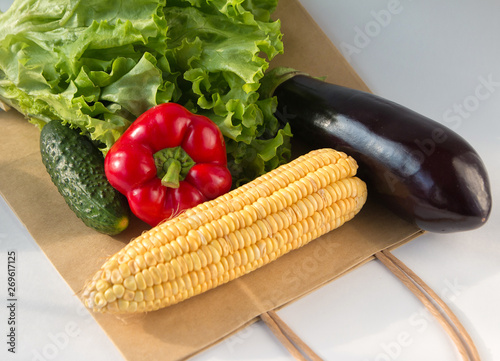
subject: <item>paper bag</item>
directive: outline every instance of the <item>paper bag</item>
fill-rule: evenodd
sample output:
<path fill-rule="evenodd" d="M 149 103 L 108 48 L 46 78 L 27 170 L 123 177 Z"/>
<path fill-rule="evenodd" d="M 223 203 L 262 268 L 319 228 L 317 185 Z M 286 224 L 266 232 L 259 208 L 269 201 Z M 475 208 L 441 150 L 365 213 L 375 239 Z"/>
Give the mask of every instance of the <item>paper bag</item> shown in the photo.
<path fill-rule="evenodd" d="M 383 249 L 395 247 L 419 235 L 419 229 L 400 219 L 369 197 L 369 201 L 358 216 L 338 229 L 248 275 L 176 305 L 144 315 L 121 317 L 95 314 L 95 318 L 126 359 L 135 360 L 163 361 L 184 359 L 210 346 L 251 323 L 262 313 L 285 305 L 371 259 L 373 254 Z M 77 295 L 85 283 L 99 268 L 107 257 L 115 253 L 149 226 L 134 218 L 130 226 L 123 234 L 113 237 L 100 234 L 85 226 L 70 210 L 52 183 L 41 161 L 39 146 L 39 130 L 15 111 L 0 112 L 0 192 L 26 227 L 48 258 Z M 367 90 L 366 86 L 296 0 L 282 0 L 275 17 L 281 19 L 286 53 L 273 61 L 273 66 L 284 65 L 308 72 L 317 76 L 327 76 L 328 81 L 360 89 Z"/>

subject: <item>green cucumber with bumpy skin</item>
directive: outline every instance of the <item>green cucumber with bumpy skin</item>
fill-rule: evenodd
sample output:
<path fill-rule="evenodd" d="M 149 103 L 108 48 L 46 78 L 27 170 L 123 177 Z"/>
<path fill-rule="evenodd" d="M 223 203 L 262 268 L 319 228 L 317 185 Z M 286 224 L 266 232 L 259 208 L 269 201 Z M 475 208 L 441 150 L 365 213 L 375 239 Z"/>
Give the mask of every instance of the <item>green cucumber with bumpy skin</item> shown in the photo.
<path fill-rule="evenodd" d="M 126 229 L 129 223 L 129 212 L 125 198 L 109 184 L 104 171 L 104 159 L 101 151 L 85 136 L 80 134 L 79 130 L 70 128 L 58 121 L 51 121 L 42 128 L 40 139 L 40 146 L 42 161 L 53 182 L 71 210 L 89 227 L 104 234 L 115 235 Z"/>

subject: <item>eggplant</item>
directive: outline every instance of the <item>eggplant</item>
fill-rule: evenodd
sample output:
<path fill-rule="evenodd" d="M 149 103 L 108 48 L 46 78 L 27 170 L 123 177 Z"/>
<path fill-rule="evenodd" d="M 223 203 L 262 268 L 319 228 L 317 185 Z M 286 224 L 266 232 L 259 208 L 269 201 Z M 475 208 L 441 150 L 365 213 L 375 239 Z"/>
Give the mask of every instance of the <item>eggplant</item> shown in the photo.
<path fill-rule="evenodd" d="M 471 230 L 482 226 L 489 219 L 492 203 L 489 179 L 484 163 L 473 147 L 458 134 L 441 124 L 401 105 L 373 94 L 329 83 L 300 72 L 277 69 L 267 75 L 262 89 L 277 98 L 276 116 L 281 123 L 289 123 L 294 136 L 313 148 L 329 147 L 346 153 L 357 159 L 359 166 L 359 176 L 367 182 L 369 189 L 392 211 L 426 231 L 445 233 Z"/>

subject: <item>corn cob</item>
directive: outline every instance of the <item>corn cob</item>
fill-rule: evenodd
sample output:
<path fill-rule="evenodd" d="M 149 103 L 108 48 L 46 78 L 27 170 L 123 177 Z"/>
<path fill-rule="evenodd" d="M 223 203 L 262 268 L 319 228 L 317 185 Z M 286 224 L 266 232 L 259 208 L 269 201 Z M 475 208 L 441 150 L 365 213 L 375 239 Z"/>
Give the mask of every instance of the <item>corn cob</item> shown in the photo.
<path fill-rule="evenodd" d="M 188 210 L 176 217 L 166 221 L 137 237 L 109 259 L 86 285 L 83 292 L 83 301 L 88 308 L 98 312 L 129 313 L 152 311 L 174 304 L 246 274 L 305 244 L 350 220 L 359 212 L 366 200 L 367 192 L 365 183 L 355 176 L 357 169 L 357 162 L 346 154 L 330 149 L 319 149 L 302 156 L 226 194 Z"/>

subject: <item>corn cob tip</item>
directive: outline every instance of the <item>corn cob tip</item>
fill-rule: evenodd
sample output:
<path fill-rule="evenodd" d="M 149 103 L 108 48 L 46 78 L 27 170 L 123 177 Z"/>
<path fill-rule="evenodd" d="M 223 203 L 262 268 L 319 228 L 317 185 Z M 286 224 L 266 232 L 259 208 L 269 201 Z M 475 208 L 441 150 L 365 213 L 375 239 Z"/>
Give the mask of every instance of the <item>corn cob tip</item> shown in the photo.
<path fill-rule="evenodd" d="M 108 259 L 83 290 L 82 297 L 85 306 L 97 312 L 134 313 L 156 310 L 179 302 L 246 274 L 309 242 L 352 219 L 362 209 L 367 197 L 366 184 L 356 176 L 357 165 L 354 159 L 332 149 L 321 149 L 306 154 L 214 200 L 203 203 L 145 232 Z"/>

